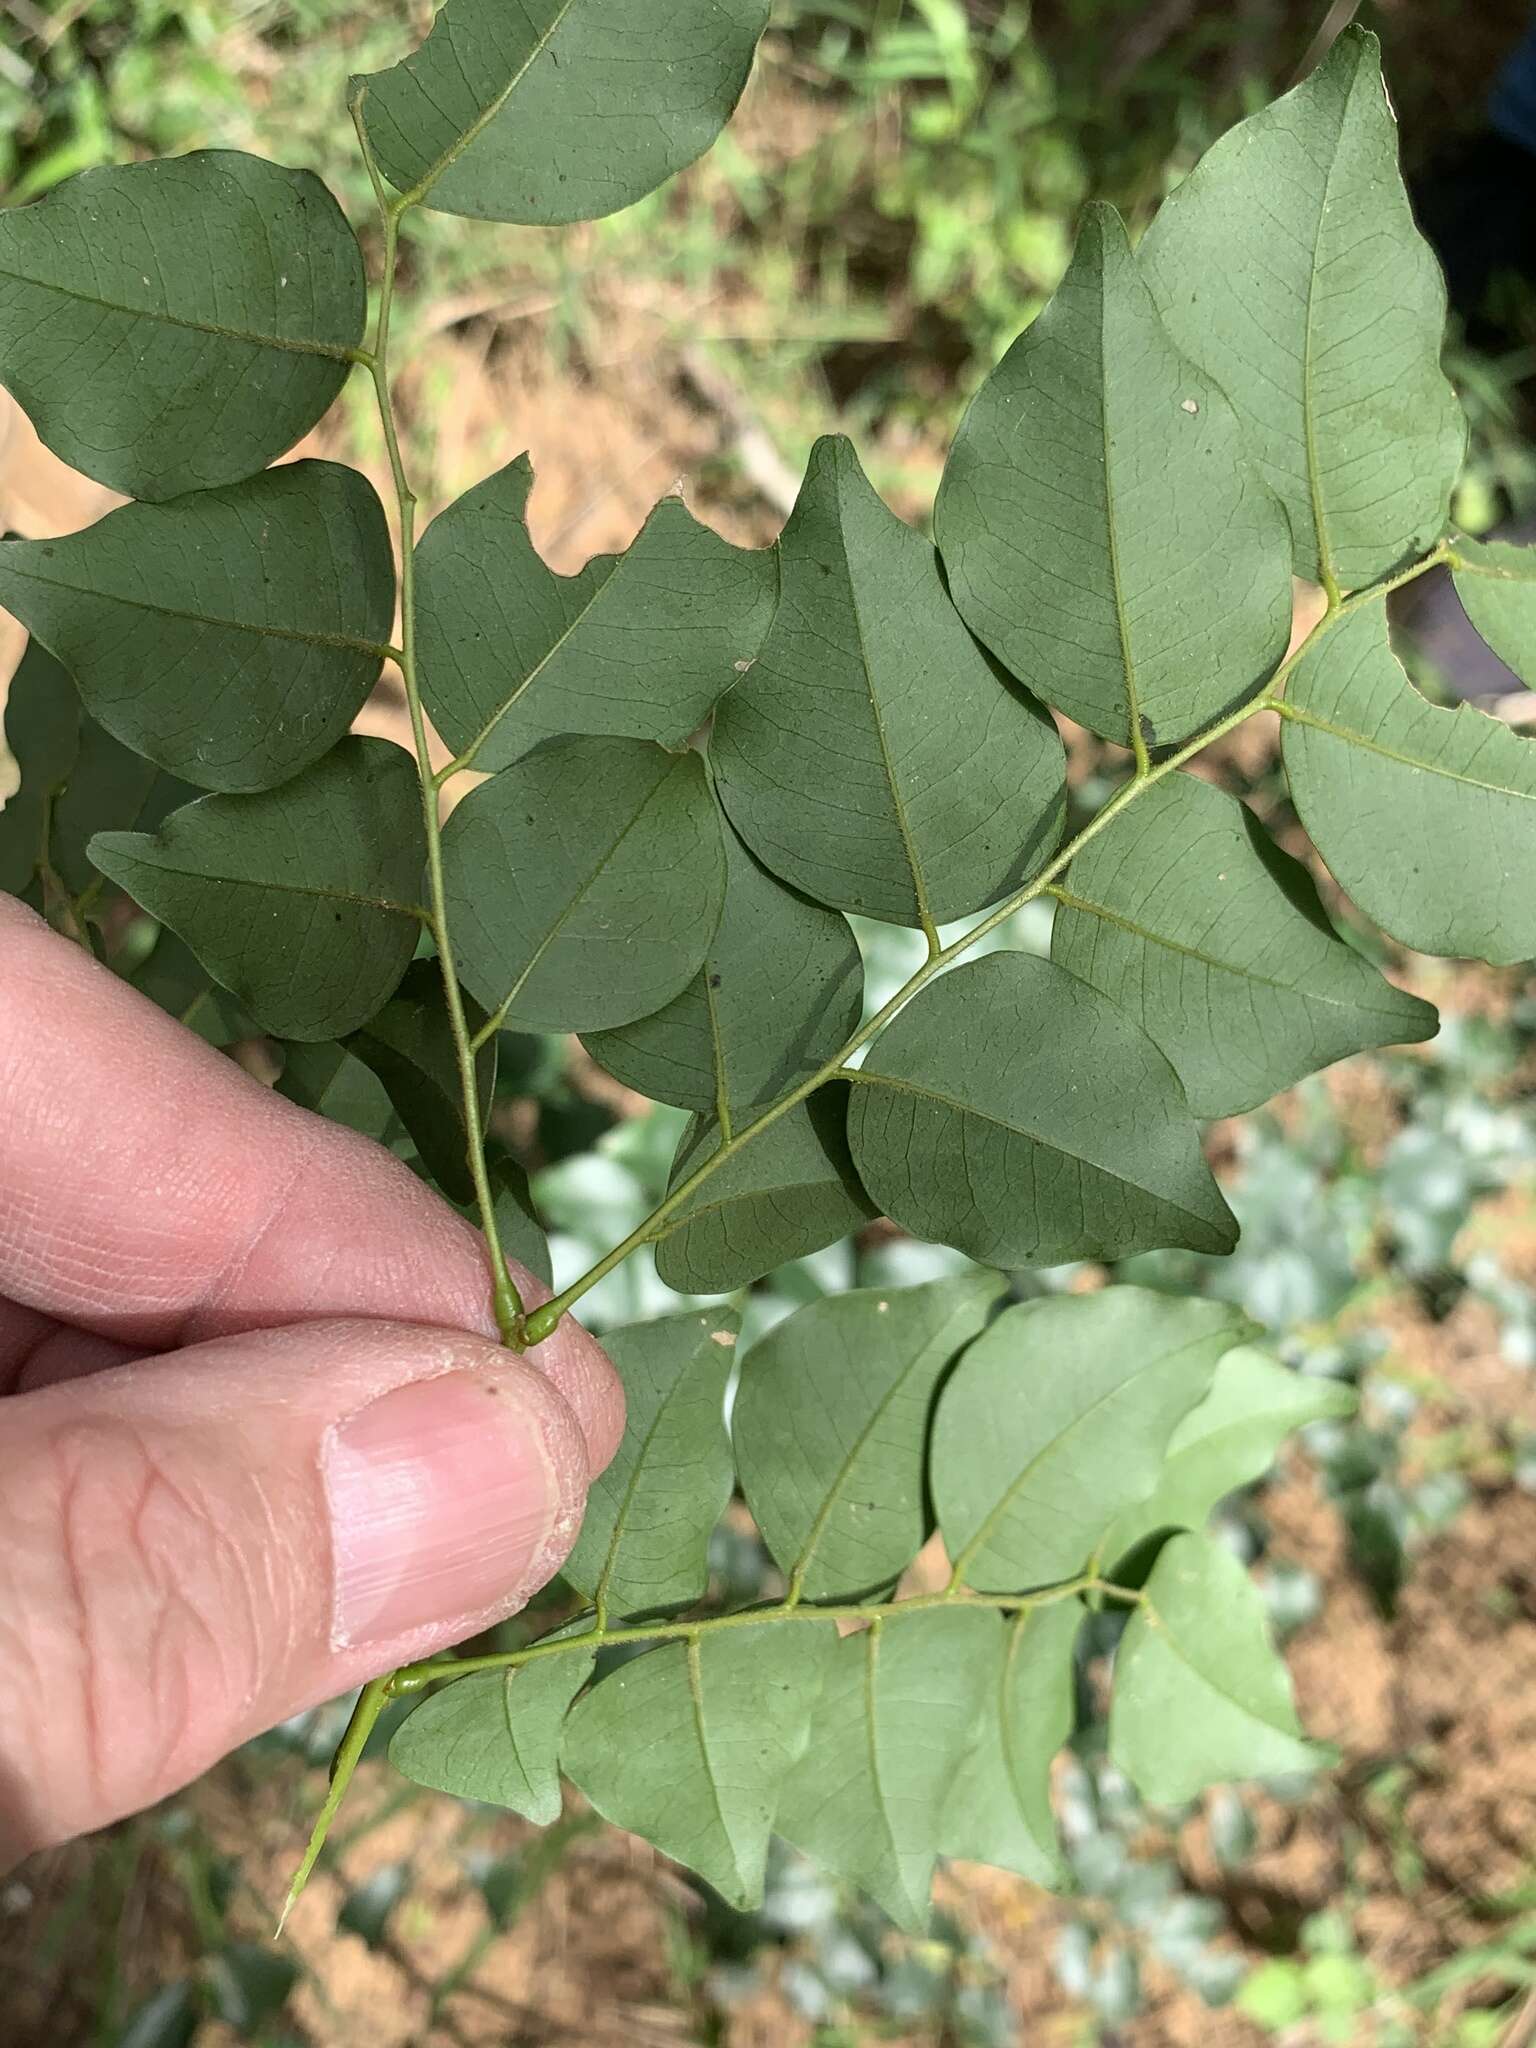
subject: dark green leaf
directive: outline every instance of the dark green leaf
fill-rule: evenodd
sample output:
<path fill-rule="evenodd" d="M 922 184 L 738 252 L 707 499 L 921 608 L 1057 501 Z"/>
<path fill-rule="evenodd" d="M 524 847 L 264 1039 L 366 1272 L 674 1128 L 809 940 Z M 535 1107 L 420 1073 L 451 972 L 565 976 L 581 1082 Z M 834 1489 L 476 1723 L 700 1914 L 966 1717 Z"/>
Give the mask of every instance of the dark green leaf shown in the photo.
<path fill-rule="evenodd" d="M 746 1356 L 731 1423 L 738 1471 L 749 1508 L 771 1553 L 797 1590 L 810 1599 L 845 1597 L 893 1582 L 914 1557 L 931 1529 L 926 1480 L 927 1444 L 935 1387 L 958 1351 L 979 1332 L 1005 1285 L 1000 1275 L 983 1270 L 900 1291 L 863 1290 L 810 1303 L 774 1327 Z"/>
<path fill-rule="evenodd" d="M 1333 575 L 1344 587 L 1361 587 L 1426 550 L 1442 534 L 1467 432 L 1459 405 L 1439 366 L 1446 298 L 1436 262 L 1414 225 L 1398 170 L 1396 125 L 1383 89 L 1376 37 L 1351 27 L 1307 82 L 1221 139 L 1165 204 L 1141 246 L 1141 261 L 1175 344 L 1219 385 L 1240 415 L 1265 478 L 1287 507 L 1302 576 Z"/>
<path fill-rule="evenodd" d="M 163 1987 L 138 2007 L 114 2039 L 113 2048 L 190 2048 L 203 2014 L 202 2000 L 195 1982 L 184 1980 Z"/>
<path fill-rule="evenodd" d="M 460 499 L 433 522 L 417 551 L 418 650 L 425 700 L 437 728 L 466 765 L 488 772 L 508 766 L 546 736 L 566 734 L 626 736 L 680 748 L 759 651 L 778 594 L 775 553 L 737 549 L 695 520 L 676 496 L 662 501 L 624 555 L 595 557 L 577 576 L 560 576 L 545 566 L 529 535 L 525 516 L 534 473 L 525 455 Z"/>
<path fill-rule="evenodd" d="M 337 1931 L 358 1934 L 370 1950 L 379 1948 L 385 1940 L 389 1919 L 409 1888 L 411 1873 L 409 1864 L 392 1862 L 374 1871 L 350 1892 L 337 1915 Z"/>
<path fill-rule="evenodd" d="M 720 917 L 726 878 L 721 828 L 698 753 L 676 754 L 637 740 L 578 737 L 550 741 L 467 796 L 450 817 L 444 836 L 445 881 L 457 955 L 465 985 L 498 1021 L 531 1030 L 592 1031 L 626 1024 L 670 1002 L 698 972 Z"/>
<path fill-rule="evenodd" d="M 1399 941 L 1422 952 L 1514 963 L 1536 956 L 1536 744 L 1467 705 L 1450 712 L 1430 705 L 1412 686 L 1392 651 L 1384 607 L 1375 603 L 1341 620 L 1295 668 L 1287 692 L 1283 755 L 1296 807 L 1319 853 L 1359 907 Z"/>
<path fill-rule="evenodd" d="M 1149 1037 L 1099 993 L 1053 964 L 1018 953 L 997 953 L 944 975 L 912 1002 L 875 1041 L 854 1090 L 848 1129 L 854 1162 L 872 1196 L 892 1219 L 919 1236 L 948 1243 L 980 1261 L 1008 1266 L 1123 1257 L 1138 1250 L 1177 1245 L 1207 1252 L 1229 1251 L 1237 1228 L 1200 1153 L 1197 1133 L 1173 1069 Z"/>
<path fill-rule="evenodd" d="M 1452 571 L 1456 591 L 1473 625 L 1499 658 L 1527 684 L 1536 683 L 1536 549 L 1499 542 L 1482 543 L 1460 538 L 1455 543 Z"/>
<path fill-rule="evenodd" d="M 214 979 L 237 996 L 264 1028 L 281 1037 L 315 1040 L 344 1035 L 365 1023 L 392 994 L 413 955 L 420 933 L 424 839 L 415 769 L 405 752 L 383 740 L 347 738 L 304 774 L 268 794 L 208 797 L 172 814 L 157 836 L 106 832 L 91 841 L 90 856 L 102 871 L 184 939 Z"/>
<path fill-rule="evenodd" d="M 549 1289 L 554 1285 L 548 1241 L 530 1191 L 527 1173 L 517 1162 L 493 1147 L 487 1159 L 494 1196 L 494 1212 L 502 1250 L 532 1272 Z"/>
<path fill-rule="evenodd" d="M 20 774 L 19 787 L 0 808 L 0 890 L 17 896 L 30 886 L 42 865 L 51 863 L 51 823 L 54 800 L 67 783 L 78 754 L 80 723 L 79 703 L 69 675 L 35 639 L 28 645 L 12 677 L 4 707 L 4 740 Z"/>
<path fill-rule="evenodd" d="M 1253 692 L 1285 652 L 1291 617 L 1290 542 L 1282 507 L 1247 468 L 1241 427 L 1221 391 L 1178 353 L 1166 333 L 1117 213 L 1099 206 L 1085 220 L 1075 258 L 1055 299 L 1013 346 L 974 399 L 951 451 L 936 511 L 937 534 L 956 603 L 968 624 L 1036 693 L 1094 731 L 1127 746 L 1137 730 L 1148 745 L 1179 742 Z"/>
<path fill-rule="evenodd" d="M 87 710 L 126 745 L 202 787 L 235 791 L 263 789 L 285 780 L 319 757 L 346 732 L 378 674 L 394 611 L 394 573 L 385 516 L 371 485 L 354 469 L 309 460 L 282 467 L 242 484 L 191 495 L 169 504 L 124 506 L 85 531 L 61 539 L 0 544 L 0 599 L 74 674 Z"/>
<path fill-rule="evenodd" d="M 1059 898 L 1050 956 L 1138 1021 L 1173 1063 L 1196 1118 L 1224 1117 L 1255 1108 L 1305 1075 L 1362 1049 L 1431 1038 L 1438 1026 L 1434 1008 L 1396 989 L 1332 930 L 1307 870 L 1275 846 L 1245 807 L 1192 775 L 1176 774 L 1145 789 L 1114 828 L 1094 839 L 1073 864 Z"/>
<path fill-rule="evenodd" d="M 439 963 L 432 958 L 412 962 L 394 995 L 349 1042 L 349 1049 L 379 1077 L 428 1171 L 450 1200 L 468 1204 L 474 1195 L 457 1057 Z M 481 1127 L 489 1119 L 496 1074 L 496 1043 L 493 1035 L 474 1058 Z M 485 1019 L 476 1006 L 467 1003 L 469 1029 L 476 1032 Z"/>
<path fill-rule="evenodd" d="M 209 1958 L 209 1972 L 219 2017 L 239 2033 L 254 2034 L 281 2011 L 299 1978 L 298 1966 L 269 1943 L 230 1943 Z"/>
<path fill-rule="evenodd" d="M 654 0 L 639 14 L 624 0 L 447 0 L 422 48 L 394 68 L 359 80 L 369 141 L 386 175 L 397 188 L 441 211 L 522 224 L 551 225 L 598 218 L 634 203 L 701 155 L 717 137 L 741 95 L 768 16 L 768 0 Z"/>
<path fill-rule="evenodd" d="M 283 1071 L 276 1084 L 277 1092 L 304 1108 L 385 1144 L 400 1130 L 395 1110 L 376 1074 L 338 1043 L 294 1043 L 285 1046 Z"/>
<path fill-rule="evenodd" d="M 1004 895 L 1053 852 L 1063 821 L 1063 750 L 1051 721 L 975 645 L 952 606 L 931 544 L 897 520 L 874 493 L 846 439 L 818 441 L 801 495 L 781 540 L 781 598 L 762 655 L 717 709 L 711 752 L 726 810 L 753 852 L 784 880 L 828 905 L 911 926 L 958 918 Z"/>
<path fill-rule="evenodd" d="M 0 373 L 54 453 L 99 482 L 133 497 L 155 499 L 235 482 L 264 468 L 317 422 L 340 390 L 363 332 L 367 295 L 359 247 L 333 198 L 315 177 L 232 151 L 202 151 L 176 159 L 86 171 L 35 205 L 0 214 Z"/>
<path fill-rule="evenodd" d="M 130 974 L 131 982 L 138 991 L 212 1045 L 225 1046 L 238 1039 L 257 1036 L 255 1024 L 226 992 L 216 986 L 185 944 L 171 931 L 160 929 L 147 960 Z M 302 1051 L 324 1054 L 324 1047 L 304 1047 Z"/>

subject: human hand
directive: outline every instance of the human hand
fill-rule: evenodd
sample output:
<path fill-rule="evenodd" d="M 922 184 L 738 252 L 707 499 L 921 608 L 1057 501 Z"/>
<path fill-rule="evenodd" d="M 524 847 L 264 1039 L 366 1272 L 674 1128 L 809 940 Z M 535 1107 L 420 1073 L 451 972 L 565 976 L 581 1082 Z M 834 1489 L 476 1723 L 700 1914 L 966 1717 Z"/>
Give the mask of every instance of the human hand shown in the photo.
<path fill-rule="evenodd" d="M 622 1393 L 601 1348 L 571 1321 L 523 1360 L 498 1347 L 481 1238 L 385 1151 L 264 1089 L 14 902 L 0 896 L 0 1868 L 30 1850 L 100 1826 L 170 1794 L 248 1736 L 385 1670 L 454 1644 L 514 1610 L 557 1570 L 575 1539 L 589 1480 L 611 1457 L 622 1428 Z M 526 1299 L 543 1299 L 538 1283 L 515 1269 Z"/>

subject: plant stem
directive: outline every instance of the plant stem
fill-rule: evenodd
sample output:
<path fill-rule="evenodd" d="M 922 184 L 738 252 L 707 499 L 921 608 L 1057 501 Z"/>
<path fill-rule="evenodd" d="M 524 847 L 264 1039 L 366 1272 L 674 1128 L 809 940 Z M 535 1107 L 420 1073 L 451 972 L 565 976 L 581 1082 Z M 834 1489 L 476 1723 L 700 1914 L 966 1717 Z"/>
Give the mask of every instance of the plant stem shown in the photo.
<path fill-rule="evenodd" d="M 379 1715 L 394 1695 L 392 1678 L 385 1676 L 371 1681 L 360 1694 L 332 1764 L 328 1794 L 315 1823 L 303 1857 L 291 1881 L 275 1933 L 280 1937 L 289 1914 L 304 1888 L 321 1851 Z"/>

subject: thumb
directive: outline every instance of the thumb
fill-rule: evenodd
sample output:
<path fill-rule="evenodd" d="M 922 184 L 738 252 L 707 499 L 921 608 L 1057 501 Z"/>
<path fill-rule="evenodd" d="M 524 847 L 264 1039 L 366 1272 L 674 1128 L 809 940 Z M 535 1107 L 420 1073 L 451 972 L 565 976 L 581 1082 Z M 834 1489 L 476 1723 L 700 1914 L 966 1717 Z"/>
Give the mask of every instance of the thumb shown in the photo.
<path fill-rule="evenodd" d="M 115 1820 L 174 1791 L 246 1738 L 381 1671 L 460 1641 L 514 1610 L 559 1568 L 578 1530 L 589 1472 L 581 1428 L 563 1397 L 542 1373 L 478 1336 L 405 1324 L 333 1321 L 228 1337 L 6 1401 L 0 1468 L 0 1869 L 13 1857 Z"/>

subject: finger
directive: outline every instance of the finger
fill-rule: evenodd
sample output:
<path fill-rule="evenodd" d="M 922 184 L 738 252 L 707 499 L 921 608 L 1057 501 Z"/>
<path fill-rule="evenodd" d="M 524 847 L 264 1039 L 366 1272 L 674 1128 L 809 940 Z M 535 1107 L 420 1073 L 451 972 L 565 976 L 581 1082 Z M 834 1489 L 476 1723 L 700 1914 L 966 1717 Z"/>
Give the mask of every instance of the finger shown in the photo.
<path fill-rule="evenodd" d="M 259 1085 L 18 904 L 0 899 L 0 1295 L 140 1349 L 160 1349 L 287 1320 L 323 1316 L 393 1317 L 496 1334 L 481 1237 L 379 1145 L 309 1114 Z M 586 1430 L 595 1466 L 607 1463 L 622 1428 L 622 1396 L 598 1346 L 569 1319 L 531 1357 L 562 1388 Z M 542 1301 L 546 1290 L 518 1268 L 525 1300 Z"/>
<path fill-rule="evenodd" d="M 400 1324 L 324 1322 L 226 1338 L 6 1404 L 5 1479 L 0 1495 L 0 1831 L 12 1856 L 104 1824 L 167 1795 L 250 1735 L 392 1666 L 449 1646 L 507 1614 L 559 1568 L 578 1525 L 589 1472 L 582 1433 L 567 1403 L 543 1375 L 478 1336 Z"/>

